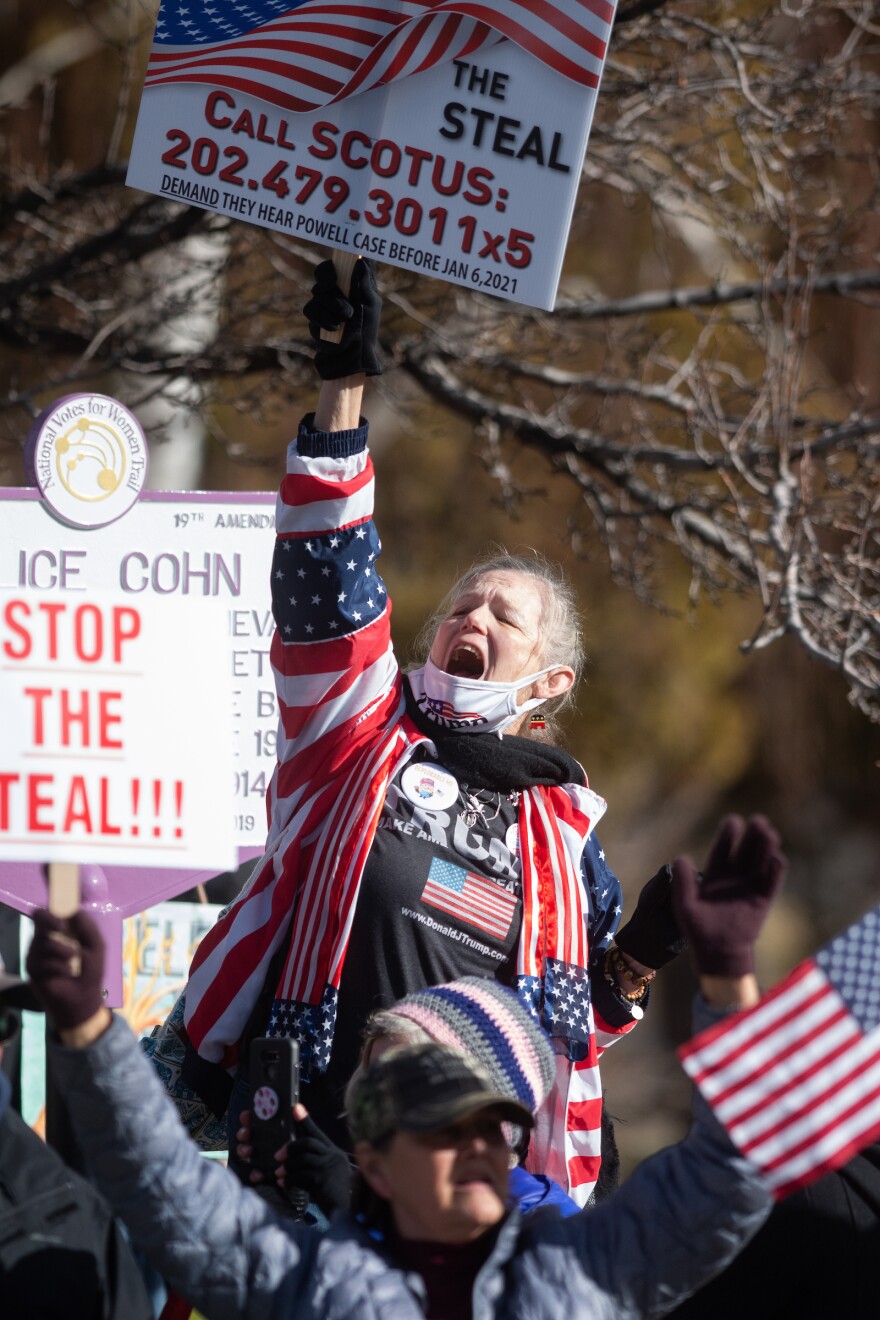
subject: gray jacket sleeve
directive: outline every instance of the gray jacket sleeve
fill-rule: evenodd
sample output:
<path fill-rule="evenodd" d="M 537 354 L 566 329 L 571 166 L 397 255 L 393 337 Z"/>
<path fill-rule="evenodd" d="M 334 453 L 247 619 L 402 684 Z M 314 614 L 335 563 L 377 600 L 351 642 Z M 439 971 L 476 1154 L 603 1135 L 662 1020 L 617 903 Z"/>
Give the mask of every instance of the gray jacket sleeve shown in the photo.
<path fill-rule="evenodd" d="M 92 1046 L 83 1050 L 66 1049 L 56 1041 L 50 1046 L 53 1077 L 62 1094 L 91 1175 L 128 1227 L 134 1240 L 172 1287 L 210 1317 L 272 1316 L 282 1295 L 302 1297 L 302 1307 L 286 1310 L 287 1317 L 310 1315 L 307 1284 L 320 1234 L 279 1218 L 259 1196 L 242 1186 L 226 1168 L 203 1157 L 184 1131 L 177 1114 L 123 1020 L 115 1016 L 112 1025 Z"/>
<path fill-rule="evenodd" d="M 664 1315 L 727 1265 L 762 1225 L 773 1204 L 754 1166 L 741 1156 L 696 1090 L 693 1123 L 685 1139 L 644 1161 L 608 1202 L 561 1222 L 560 1231 L 577 1241 L 576 1249 L 586 1273 L 613 1299 L 617 1316 L 651 1317 Z M 721 1017 L 698 1000 L 695 1010 L 695 1031 Z"/>
<path fill-rule="evenodd" d="M 764 1222 L 773 1202 L 751 1165 L 736 1152 L 723 1130 L 700 1102 L 691 1130 L 684 1140 L 645 1161 L 609 1201 L 584 1214 L 580 1254 L 592 1279 L 614 1298 L 619 1315 L 647 1317 L 662 1316 L 726 1266 Z M 562 1221 L 571 1226 L 583 1217 Z"/>

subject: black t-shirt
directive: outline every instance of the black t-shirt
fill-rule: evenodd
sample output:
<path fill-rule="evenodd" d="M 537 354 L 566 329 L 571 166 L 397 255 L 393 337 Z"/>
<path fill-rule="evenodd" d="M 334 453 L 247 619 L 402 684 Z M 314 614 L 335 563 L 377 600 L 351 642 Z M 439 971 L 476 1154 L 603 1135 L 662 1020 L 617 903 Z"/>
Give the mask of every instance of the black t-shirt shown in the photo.
<path fill-rule="evenodd" d="M 517 793 L 471 792 L 435 763 L 420 747 L 390 783 L 363 875 L 341 979 L 332 1050 L 327 1070 L 302 1086 L 302 1099 L 315 1119 L 341 1147 L 350 1145 L 342 1114 L 344 1089 L 359 1059 L 364 1025 L 373 1010 L 389 1007 L 407 993 L 472 974 L 512 983 L 522 917 L 521 869 L 517 841 Z"/>

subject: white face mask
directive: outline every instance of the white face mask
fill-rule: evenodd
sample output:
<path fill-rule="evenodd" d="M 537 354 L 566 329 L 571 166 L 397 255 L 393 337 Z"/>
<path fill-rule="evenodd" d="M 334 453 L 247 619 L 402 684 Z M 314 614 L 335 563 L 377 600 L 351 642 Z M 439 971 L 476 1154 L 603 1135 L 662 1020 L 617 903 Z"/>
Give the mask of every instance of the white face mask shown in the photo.
<path fill-rule="evenodd" d="M 426 716 L 440 727 L 455 732 L 496 733 L 500 735 L 524 714 L 544 704 L 547 698 L 533 698 L 517 706 L 516 693 L 551 672 L 555 665 L 511 682 L 493 681 L 452 675 L 438 668 L 429 658 L 423 668 L 409 673 L 408 677 L 418 706 Z"/>

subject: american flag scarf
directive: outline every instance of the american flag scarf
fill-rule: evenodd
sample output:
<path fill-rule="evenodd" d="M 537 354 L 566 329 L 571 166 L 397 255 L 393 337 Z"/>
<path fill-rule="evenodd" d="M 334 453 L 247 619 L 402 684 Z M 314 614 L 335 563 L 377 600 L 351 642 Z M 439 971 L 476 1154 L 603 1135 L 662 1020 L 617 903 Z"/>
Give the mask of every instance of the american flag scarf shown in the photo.
<path fill-rule="evenodd" d="M 557 1084 L 546 1103 L 529 1156 L 534 1167 L 560 1183 L 579 1204 L 586 1204 L 597 1178 L 600 1161 L 601 1091 L 597 1064 L 603 1048 L 623 1033 L 610 1028 L 597 1039 L 590 996 L 585 892 L 580 879 L 580 857 L 587 838 L 605 805 L 587 788 L 537 786 L 524 791 L 519 810 L 523 872 L 523 919 L 518 953 L 516 987 L 524 1003 L 553 1039 L 557 1050 Z M 401 731 L 409 745 L 399 750 L 399 737 L 390 740 L 355 767 L 337 801 L 327 828 L 346 833 L 336 850 L 316 850 L 305 888 L 309 896 L 300 902 L 292 923 L 290 945 L 273 1006 L 269 1034 L 295 1034 L 313 1067 L 321 1071 L 329 1062 L 339 985 L 361 879 L 389 779 L 422 736 L 407 719 Z M 354 807 L 348 794 L 367 782 L 360 809 Z"/>
<path fill-rule="evenodd" d="M 596 1181 L 600 1160 L 601 1090 L 597 1065 L 603 1049 L 629 1030 L 595 1024 L 589 990 L 586 894 L 580 878 L 580 857 L 587 837 L 606 805 L 593 791 L 576 785 L 528 788 L 522 795 L 519 814 L 523 868 L 523 915 L 515 986 L 530 1012 L 554 1040 L 557 1056 L 557 1085 L 545 1105 L 530 1152 L 530 1163 L 566 1188 L 580 1204 L 585 1204 Z M 329 794 L 329 811 L 303 871 L 288 871 L 289 851 L 301 852 L 296 839 L 284 856 L 268 854 L 246 892 L 254 898 L 282 875 L 299 875 L 287 951 L 275 993 L 267 1034 L 297 1037 L 303 1077 L 325 1070 L 330 1058 L 340 982 L 363 871 L 390 778 L 424 737 L 405 715 L 389 735 L 363 750 Z M 237 965 L 247 954 L 247 943 L 240 940 L 228 952 Z M 199 1016 L 187 1023 L 191 1039 L 197 1042 Z M 238 1053 L 234 1046 L 226 1050 L 224 1063 L 234 1066 Z M 285 936 L 281 932 L 265 947 L 273 953 Z M 290 911 L 283 900 L 272 909 Z M 247 894 L 236 905 L 246 905 Z"/>
<path fill-rule="evenodd" d="M 321 845 L 312 848 L 291 925 L 289 946 L 277 988 L 274 1030 L 280 1034 L 305 1030 L 305 1067 L 322 1071 L 323 1042 L 328 1033 L 322 1016 L 329 1010 L 335 1015 L 335 1004 L 362 875 L 390 778 L 425 737 L 405 715 L 389 736 L 362 752 L 332 793 L 332 805 L 321 832 Z M 532 1011 L 551 1034 L 585 1042 L 590 1038 L 586 1023 L 560 1011 L 560 967 L 577 967 L 585 979 L 588 958 L 586 898 L 579 872 L 580 857 L 587 838 L 606 804 L 589 789 L 569 785 L 562 787 L 537 786 L 524 791 L 519 812 L 523 866 L 523 919 L 517 970 L 520 991 Z"/>

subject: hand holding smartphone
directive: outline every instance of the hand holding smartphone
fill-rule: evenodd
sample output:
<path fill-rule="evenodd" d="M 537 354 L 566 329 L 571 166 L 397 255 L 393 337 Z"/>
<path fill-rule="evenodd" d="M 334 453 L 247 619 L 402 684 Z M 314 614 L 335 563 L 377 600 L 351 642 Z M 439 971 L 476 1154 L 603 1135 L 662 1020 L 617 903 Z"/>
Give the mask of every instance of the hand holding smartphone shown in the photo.
<path fill-rule="evenodd" d="M 273 1180 L 277 1162 L 274 1153 L 291 1140 L 294 1132 L 292 1110 L 299 1097 L 299 1054 L 297 1042 L 288 1038 L 275 1037 L 253 1039 L 250 1052 L 252 1166 Z"/>

